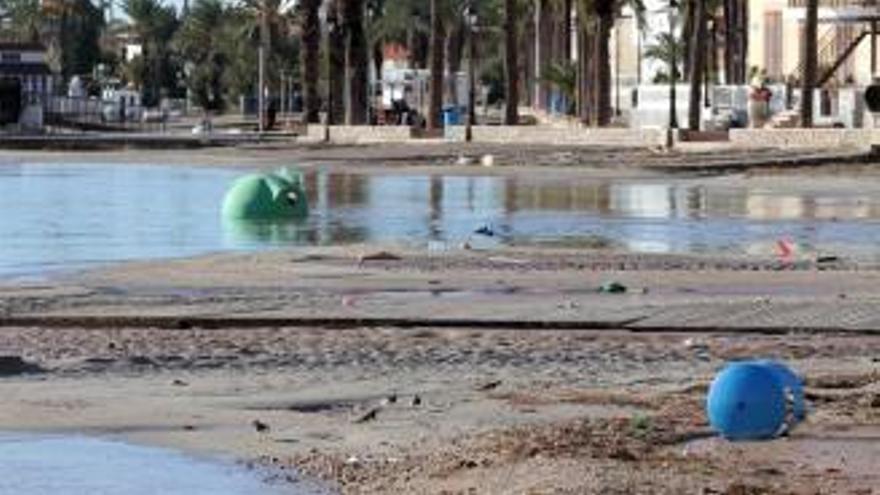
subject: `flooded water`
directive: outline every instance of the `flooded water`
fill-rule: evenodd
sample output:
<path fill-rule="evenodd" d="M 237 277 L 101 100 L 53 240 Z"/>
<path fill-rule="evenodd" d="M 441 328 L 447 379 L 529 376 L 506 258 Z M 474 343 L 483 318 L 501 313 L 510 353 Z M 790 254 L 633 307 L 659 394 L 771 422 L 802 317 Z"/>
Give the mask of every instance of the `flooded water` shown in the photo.
<path fill-rule="evenodd" d="M 283 493 L 306 493 L 288 487 L 272 486 L 263 482 L 253 474 L 233 465 L 196 459 L 167 450 L 133 446 L 127 444 L 83 437 L 54 437 L 0 436 L 0 493 L 38 495 L 101 495 L 105 494 L 150 495 L 160 494 L 165 495 L 279 495 Z"/>
<path fill-rule="evenodd" d="M 801 252 L 821 252 L 875 259 L 880 257 L 880 187 L 856 196 L 846 192 L 801 192 L 778 188 L 734 187 L 713 179 L 680 181 L 646 180 L 553 180 L 507 177 L 420 175 L 370 175 L 312 172 L 306 178 L 313 215 L 302 223 L 224 224 L 219 216 L 224 191 L 243 170 L 154 166 L 66 164 L 0 166 L 0 276 L 28 275 L 118 261 L 186 256 L 211 252 L 297 245 L 321 245 L 362 242 L 404 242 L 419 246 L 454 247 L 469 239 L 473 245 L 489 247 L 500 244 L 556 244 L 588 248 L 615 247 L 636 252 L 761 254 L 772 255 L 777 239 L 790 238 Z M 487 225 L 495 236 L 473 235 L 474 230 Z"/>

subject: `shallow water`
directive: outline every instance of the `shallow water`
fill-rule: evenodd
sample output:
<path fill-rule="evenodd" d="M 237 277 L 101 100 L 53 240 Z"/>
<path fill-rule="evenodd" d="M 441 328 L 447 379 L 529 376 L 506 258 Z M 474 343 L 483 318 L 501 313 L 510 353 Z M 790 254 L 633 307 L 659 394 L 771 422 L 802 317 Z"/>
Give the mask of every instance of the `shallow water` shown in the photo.
<path fill-rule="evenodd" d="M 86 437 L 40 437 L 16 436 L 0 436 L 0 493 L 38 495 L 99 495 L 108 494 L 145 495 L 216 495 L 272 495 L 286 493 L 306 493 L 289 487 L 272 486 L 263 482 L 253 474 L 234 465 L 197 459 L 166 450 L 142 447 Z"/>
<path fill-rule="evenodd" d="M 313 172 L 305 176 L 313 214 L 303 223 L 223 224 L 219 212 L 225 190 L 243 170 L 133 165 L 54 164 L 50 165 L 0 165 L 0 277 L 30 275 L 125 260 L 188 256 L 210 252 L 296 245 L 324 245 L 358 242 L 402 242 L 444 250 L 468 240 L 477 247 L 504 244 L 554 244 L 590 248 L 611 246 L 638 252 L 759 254 L 772 255 L 777 239 L 791 238 L 802 253 L 824 252 L 870 259 L 880 259 L 880 186 L 857 196 L 846 192 L 791 191 L 783 186 L 752 188 L 710 179 L 681 181 L 645 180 L 570 180 L 511 177 L 420 175 L 367 175 Z M 488 224 L 497 235 L 491 237 L 472 235 L 475 228 Z"/>

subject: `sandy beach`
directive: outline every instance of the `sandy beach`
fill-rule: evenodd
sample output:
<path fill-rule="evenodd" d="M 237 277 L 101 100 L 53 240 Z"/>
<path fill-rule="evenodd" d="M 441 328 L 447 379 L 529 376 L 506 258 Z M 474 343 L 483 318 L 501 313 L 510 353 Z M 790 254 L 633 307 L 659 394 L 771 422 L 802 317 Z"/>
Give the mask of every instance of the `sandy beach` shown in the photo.
<path fill-rule="evenodd" d="M 85 433 L 204 454 L 232 456 L 252 466 L 267 466 L 294 491 L 301 480 L 316 481 L 339 493 L 702 493 L 751 494 L 876 493 L 880 480 L 875 461 L 880 453 L 880 289 L 880 266 L 870 260 L 808 255 L 783 262 L 771 252 L 753 256 L 628 253 L 608 246 L 507 246 L 485 250 L 454 246 L 440 252 L 396 244 L 356 244 L 125 263 L 34 280 L 0 282 L 0 355 L 14 356 L 0 365 L 0 431 Z M 730 443 L 712 434 L 704 412 L 705 393 L 713 376 L 726 361 L 746 358 L 779 358 L 806 377 L 810 416 L 790 436 L 769 442 Z M 718 181 L 745 181 L 752 186 L 783 181 L 791 188 L 873 192 L 875 173 L 862 164 L 785 174 L 774 171 L 721 176 Z M 343 151 L 312 150 L 287 158 L 270 149 L 241 152 L 236 165 L 264 167 L 295 159 L 311 165 Z M 622 170 L 609 164 L 588 171 L 553 164 L 554 174 L 680 178 L 651 168 Z M 122 153 L 68 157 L 77 160 L 150 162 L 158 157 Z M 234 159 L 194 152 L 176 160 L 229 166 Z M 494 167 L 487 174 L 549 173 L 534 164 Z M 414 168 L 453 158 L 449 149 L 420 163 L 408 152 L 400 152 Z M 378 173 L 397 151 L 391 149 L 364 172 Z M 627 287 L 625 294 L 602 293 L 599 288 L 612 280 Z M 52 161 L 52 155 L 20 155 L 23 162 Z M 522 160 L 547 163 L 551 155 L 538 153 Z M 254 419 L 269 427 L 255 432 Z M 569 155 L 562 163 L 581 163 Z"/>

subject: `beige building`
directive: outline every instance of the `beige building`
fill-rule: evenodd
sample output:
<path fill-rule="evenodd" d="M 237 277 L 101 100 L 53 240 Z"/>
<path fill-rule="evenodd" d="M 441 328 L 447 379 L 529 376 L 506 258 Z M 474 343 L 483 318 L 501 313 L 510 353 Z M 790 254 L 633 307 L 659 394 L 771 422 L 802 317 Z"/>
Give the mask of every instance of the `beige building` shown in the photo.
<path fill-rule="evenodd" d="M 875 34 L 880 16 L 880 0 L 820 0 L 818 37 L 819 61 L 819 83 L 827 87 L 869 84 L 877 70 L 876 62 L 871 59 L 877 59 Z M 798 80 L 802 71 L 804 43 L 805 0 L 751 0 L 749 16 L 749 67 L 758 69 L 762 75 L 773 82 L 782 82 L 788 79 Z"/>

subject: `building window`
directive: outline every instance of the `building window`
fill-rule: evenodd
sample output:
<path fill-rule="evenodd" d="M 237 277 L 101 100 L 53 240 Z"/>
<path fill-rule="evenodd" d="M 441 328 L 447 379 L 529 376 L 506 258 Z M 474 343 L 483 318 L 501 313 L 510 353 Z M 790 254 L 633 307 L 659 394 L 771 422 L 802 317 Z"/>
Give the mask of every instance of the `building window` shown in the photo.
<path fill-rule="evenodd" d="M 3 53 L 0 56 L 0 61 L 8 63 L 16 63 L 21 61 L 21 53 Z"/>

